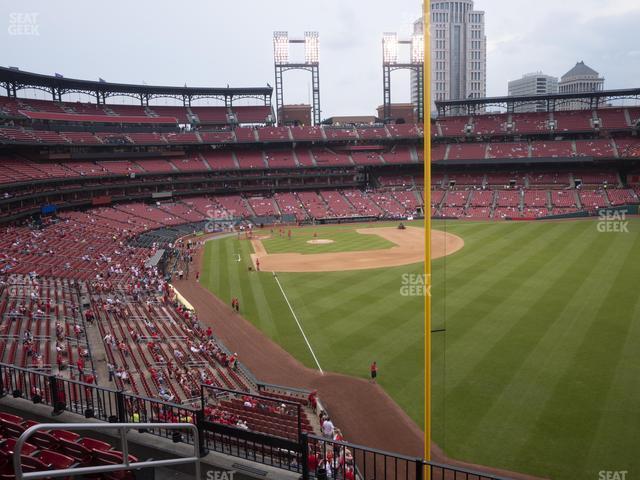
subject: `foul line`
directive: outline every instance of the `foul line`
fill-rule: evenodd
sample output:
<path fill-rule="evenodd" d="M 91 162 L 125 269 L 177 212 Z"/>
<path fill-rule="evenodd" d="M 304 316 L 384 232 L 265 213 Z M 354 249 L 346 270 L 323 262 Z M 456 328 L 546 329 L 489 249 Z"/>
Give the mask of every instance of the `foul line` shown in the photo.
<path fill-rule="evenodd" d="M 321 374 L 323 375 L 324 373 L 312 348 L 303 329 L 281 285 L 277 276 L 274 271 L 273 275 L 285 300 L 300 331 L 306 343 Z"/>

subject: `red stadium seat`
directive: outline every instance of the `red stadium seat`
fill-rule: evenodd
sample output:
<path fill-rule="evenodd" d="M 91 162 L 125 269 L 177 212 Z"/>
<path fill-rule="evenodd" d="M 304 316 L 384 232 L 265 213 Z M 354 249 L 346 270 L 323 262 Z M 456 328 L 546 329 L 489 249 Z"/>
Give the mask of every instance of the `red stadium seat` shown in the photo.
<path fill-rule="evenodd" d="M 0 441 L 0 450 L 11 455 L 14 453 L 17 440 L 16 438 L 8 438 Z M 38 450 L 38 447 L 30 443 L 24 443 L 22 448 L 21 453 L 25 455 L 31 455 Z"/>
<path fill-rule="evenodd" d="M 44 449 L 37 453 L 32 457 L 38 459 L 43 463 L 51 466 L 51 468 L 56 470 L 61 469 L 67 469 L 72 467 L 76 463 L 74 459 L 68 456 L 58 452 L 57 452 Z"/>
<path fill-rule="evenodd" d="M 18 425 L 22 424 L 24 420 L 23 419 L 22 417 L 5 412 L 0 412 L 0 420 L 7 420 L 5 421 L 11 422 Z"/>
<path fill-rule="evenodd" d="M 25 429 L 22 425 L 18 424 L 5 420 L 0 419 L 0 427 L 4 436 L 17 438 L 25 431 Z"/>
<path fill-rule="evenodd" d="M 92 451 L 96 452 L 101 451 L 107 451 L 112 450 L 112 446 L 105 442 L 88 437 L 83 437 L 77 442 L 81 445 Z"/>
<path fill-rule="evenodd" d="M 50 433 L 51 435 L 60 440 L 64 440 L 72 442 L 77 442 L 82 436 L 72 431 L 64 430 L 52 430 Z"/>
<path fill-rule="evenodd" d="M 33 434 L 30 438 L 30 442 L 39 447 L 45 449 L 53 450 L 57 450 L 60 445 L 60 441 L 53 436 L 43 431 L 38 431 Z"/>
<path fill-rule="evenodd" d="M 60 439 L 60 446 L 59 451 L 64 454 L 74 459 L 74 461 L 83 466 L 87 466 L 91 464 L 93 457 L 93 452 L 89 449 L 79 443 L 74 442 L 63 439 Z"/>

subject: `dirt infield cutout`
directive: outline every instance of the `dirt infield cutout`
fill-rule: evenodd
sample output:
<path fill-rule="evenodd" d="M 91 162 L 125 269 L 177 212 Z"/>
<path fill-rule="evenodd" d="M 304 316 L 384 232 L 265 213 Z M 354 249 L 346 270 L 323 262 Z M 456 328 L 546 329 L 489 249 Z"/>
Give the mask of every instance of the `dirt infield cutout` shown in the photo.
<path fill-rule="evenodd" d="M 358 228 L 357 233 L 367 235 L 378 235 L 396 245 L 388 249 L 312 254 L 288 253 L 268 254 L 260 239 L 251 240 L 255 252 L 251 256 L 255 268 L 256 259 L 260 259 L 260 270 L 276 272 L 319 272 L 342 271 L 391 267 L 406 265 L 424 261 L 424 229 L 417 227 L 408 227 L 403 230 L 394 227 Z M 432 230 L 432 258 L 437 258 L 454 253 L 464 247 L 464 240 L 455 235 L 437 230 Z"/>

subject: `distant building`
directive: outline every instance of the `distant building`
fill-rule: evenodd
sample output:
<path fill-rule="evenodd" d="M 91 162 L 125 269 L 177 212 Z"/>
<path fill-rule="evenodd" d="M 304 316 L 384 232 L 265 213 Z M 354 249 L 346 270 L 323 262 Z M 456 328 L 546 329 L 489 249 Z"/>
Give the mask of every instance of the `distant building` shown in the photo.
<path fill-rule="evenodd" d="M 473 10 L 473 0 L 462 0 L 452 1 L 432 0 L 431 5 L 431 85 L 432 101 L 451 100 L 462 100 L 470 98 L 482 98 L 486 96 L 486 45 L 484 12 Z M 422 18 L 414 22 L 414 33 L 422 33 Z M 411 78 L 413 88 L 416 78 Z M 411 100 L 415 104 L 415 97 Z"/>
<path fill-rule="evenodd" d="M 378 119 L 374 116 L 364 115 L 359 116 L 357 115 L 353 115 L 351 116 L 337 116 L 331 117 L 326 120 L 327 123 L 338 126 L 341 125 L 362 125 L 373 124 L 378 123 Z"/>
<path fill-rule="evenodd" d="M 278 117 L 284 125 L 299 125 L 308 126 L 312 125 L 311 116 L 312 109 L 311 105 L 305 104 L 297 104 L 293 105 L 284 105 L 278 113 Z"/>
<path fill-rule="evenodd" d="M 395 103 L 391 105 L 391 111 L 390 118 L 392 122 L 403 121 L 406 123 L 415 123 L 417 120 L 417 106 L 413 103 Z M 384 118 L 384 106 L 380 105 L 377 109 L 378 118 Z"/>
<path fill-rule="evenodd" d="M 413 70 L 411 70 L 410 75 L 410 81 L 411 103 L 418 109 L 417 86 L 418 78 L 417 73 Z M 424 26 L 423 17 L 421 17 L 415 21 L 413 25 L 413 35 L 422 35 L 424 30 Z M 383 119 L 383 116 L 379 117 Z"/>
<path fill-rule="evenodd" d="M 559 85 L 559 93 L 583 93 L 600 91 L 604 90 L 604 78 L 600 77 L 599 73 L 588 66 L 581 60 L 570 70 L 562 76 Z M 564 110 L 575 109 L 584 109 L 589 107 L 584 102 L 572 101 L 559 106 L 559 108 Z"/>
<path fill-rule="evenodd" d="M 448 100 L 464 100 L 468 98 L 481 98 L 487 96 L 487 40 L 484 33 L 484 12 L 473 10 L 473 0 L 444 1 L 431 0 L 431 97 L 433 101 Z M 417 105 L 415 95 L 417 76 L 411 72 L 411 103 Z M 423 34 L 423 19 L 420 18 L 413 23 L 413 34 Z"/>
<path fill-rule="evenodd" d="M 542 95 L 558 93 L 558 78 L 552 76 L 546 75 L 541 72 L 525 74 L 522 78 L 514 80 L 508 82 L 508 96 L 523 96 Z M 546 111 L 546 102 L 542 101 L 515 107 L 515 112 L 527 112 Z"/>

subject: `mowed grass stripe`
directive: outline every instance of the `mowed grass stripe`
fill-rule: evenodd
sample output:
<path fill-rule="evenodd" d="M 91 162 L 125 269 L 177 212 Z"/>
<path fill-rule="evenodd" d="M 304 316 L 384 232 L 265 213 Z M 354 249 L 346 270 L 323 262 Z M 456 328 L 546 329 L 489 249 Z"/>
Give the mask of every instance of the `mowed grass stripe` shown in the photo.
<path fill-rule="evenodd" d="M 334 274 L 327 277 L 327 287 L 333 285 L 339 287 L 343 294 L 329 302 L 319 295 L 315 295 L 305 303 L 306 307 L 320 315 L 329 317 L 334 321 L 339 322 L 342 316 L 349 315 L 364 316 L 375 312 L 379 305 L 386 305 L 391 309 L 399 304 L 403 304 L 403 299 L 409 298 L 400 296 L 401 278 L 401 272 L 395 275 L 389 270 L 369 270 L 370 274 L 366 278 L 361 275 L 354 275 Z M 387 301 L 393 296 L 398 296 L 397 301 L 391 302 Z M 387 295 L 379 296 L 380 291 L 388 292 Z M 307 288 L 306 284 L 301 283 L 299 288 Z M 357 323 L 351 325 L 357 328 Z M 344 277 L 345 281 L 340 280 Z"/>
<path fill-rule="evenodd" d="M 542 407 L 541 419 L 533 429 L 533 434 L 523 450 L 531 452 L 540 448 L 539 438 L 547 438 L 556 448 L 546 449 L 548 466 L 558 471 L 558 478 L 572 478 L 577 467 L 583 476 L 596 475 L 605 467 L 590 472 L 583 469 L 593 445 L 597 425 L 610 415 L 604 409 L 611 382 L 620 364 L 621 348 L 634 320 L 631 315 L 635 305 L 625 289 L 629 282 L 628 271 L 621 267 L 634 259 L 633 253 L 639 247 L 638 242 L 625 242 L 626 236 L 599 234 L 613 243 L 620 243 L 609 253 L 610 267 L 600 272 L 603 290 L 607 294 L 604 301 L 592 304 L 593 312 L 587 330 L 572 361 L 562 372 L 561 378 L 549 399 Z M 619 443 L 617 457 L 624 463 L 637 454 L 637 446 Z M 566 427 L 560 428 L 559 419 Z M 610 460 L 602 458 L 603 464 Z M 615 442 L 621 439 L 616 435 Z"/>
<path fill-rule="evenodd" d="M 619 462 L 621 446 L 626 452 L 628 446 L 634 447 L 640 444 L 640 404 L 638 400 L 640 396 L 640 362 L 638 362 L 638 344 L 640 340 L 640 322 L 634 321 L 631 326 L 620 351 L 619 364 L 610 387 L 602 408 L 608 415 L 601 417 L 598 426 L 592 445 L 587 457 L 587 472 L 598 472 L 602 470 L 638 472 L 640 468 L 640 458 L 635 451 L 630 451 L 626 456 L 626 461 Z M 640 319 L 640 296 L 637 296 L 631 318 Z M 630 262 L 626 265 L 628 269 L 634 263 Z M 640 247 L 636 245 L 635 250 Z"/>
<path fill-rule="evenodd" d="M 520 284 L 508 276 L 498 276 L 498 280 L 484 285 L 503 293 L 504 297 L 498 299 L 494 309 L 478 316 L 473 336 L 466 331 L 462 332 L 457 324 L 450 327 L 455 333 L 458 342 L 447 341 L 447 355 L 456 362 L 447 364 L 446 381 L 446 403 L 473 398 L 473 402 L 468 402 L 465 416 L 447 416 L 447 432 L 464 432 L 465 439 L 450 446 L 460 455 L 468 456 L 475 451 L 474 445 L 478 440 L 474 435 L 474 431 L 502 391 L 513 378 L 518 366 L 525 358 L 524 353 L 535 344 L 543 333 L 549 318 L 535 318 L 537 309 L 543 305 L 545 292 L 551 292 L 559 285 L 563 285 L 567 280 L 564 269 L 558 267 L 548 274 L 549 281 L 546 290 L 532 293 L 526 303 L 519 302 L 511 307 L 507 306 L 511 295 L 516 291 L 530 292 L 525 278 Z M 551 241 L 547 258 L 542 268 L 564 255 L 565 261 L 572 256 L 578 260 L 582 251 L 570 248 L 570 243 L 562 235 Z M 511 271 L 519 275 L 527 270 L 520 264 L 518 269 Z M 491 380 L 480 383 L 476 381 L 479 375 Z"/>
<path fill-rule="evenodd" d="M 361 355 L 359 349 L 342 349 L 342 344 L 352 342 L 354 338 L 370 342 L 378 341 L 382 332 L 388 339 L 390 321 L 397 323 L 397 328 L 392 331 L 403 332 L 402 324 L 411 320 L 397 313 L 403 308 L 397 301 L 390 302 L 388 297 L 378 295 L 379 290 L 386 291 L 393 295 L 394 289 L 398 298 L 413 302 L 415 308 L 420 299 L 401 297 L 399 293 L 400 277 L 395 278 L 386 271 L 372 271 L 374 275 L 368 277 L 366 282 L 354 282 L 352 273 L 335 273 L 327 276 L 327 283 L 335 284 L 340 277 L 349 277 L 351 286 L 342 290 L 339 302 L 326 302 L 315 288 L 308 290 L 305 282 L 292 283 L 288 276 L 280 279 L 293 305 L 302 318 L 311 318 L 320 320 L 309 324 L 308 335 L 319 345 L 328 338 L 333 345 L 327 344 L 326 348 L 331 351 L 333 357 L 342 361 L 354 359 L 345 357 L 346 352 L 352 352 L 351 356 Z M 367 360 L 362 357 L 363 367 L 368 366 Z M 397 317 L 404 317 L 402 322 L 397 322 Z"/>
<path fill-rule="evenodd" d="M 482 278 L 485 272 L 502 268 L 512 266 L 514 259 L 521 259 L 521 252 L 533 247 L 545 249 L 547 238 L 559 236 L 561 230 L 552 230 L 540 223 L 535 224 L 519 224 L 511 230 L 504 224 L 497 225 L 495 230 L 489 235 L 480 235 L 477 239 L 472 236 L 465 236 L 465 248 L 460 251 L 460 255 L 436 260 L 434 264 L 434 270 L 442 276 L 446 275 L 447 283 L 454 284 L 461 289 L 468 286 L 475 287 L 477 278 Z"/>
<path fill-rule="evenodd" d="M 487 229 L 487 222 L 447 221 L 443 221 L 435 220 L 431 223 L 434 230 L 447 231 L 454 233 L 456 232 L 470 238 L 480 239 L 484 236 L 489 236 L 495 234 L 495 230 Z M 497 226 L 500 224 L 494 223 L 492 224 Z"/>
<path fill-rule="evenodd" d="M 477 280 L 483 278 L 485 272 L 504 266 L 513 268 L 514 263 L 522 258 L 519 252 L 526 249 L 529 245 L 536 244 L 540 250 L 545 248 L 544 238 L 555 236 L 559 232 L 551 232 L 541 224 L 518 224 L 515 233 L 511 232 L 506 236 L 503 225 L 498 226 L 498 231 L 477 241 L 472 237 L 464 237 L 469 239 L 469 244 L 465 239 L 465 248 L 452 257 L 437 259 L 433 265 L 433 291 L 434 299 L 441 298 L 448 302 L 449 295 L 445 298 L 442 290 L 446 284 L 455 285 L 458 292 L 466 292 L 465 288 L 473 289 L 485 284 Z M 443 304 L 434 301 L 434 316 L 442 313 Z M 459 307 L 458 303 L 451 301 L 447 306 L 453 308 Z M 437 317 L 435 321 L 442 321 Z M 512 245 L 518 245 L 517 249 Z"/>
<path fill-rule="evenodd" d="M 481 423 L 496 426 L 494 431 L 490 427 L 484 436 L 475 435 L 475 448 L 480 455 L 474 458 L 491 458 L 492 450 L 498 451 L 497 459 L 506 463 L 507 468 L 535 473 L 537 467 L 543 464 L 544 453 L 539 451 L 529 457 L 525 457 L 510 447 L 521 443 L 517 439 L 522 437 L 521 424 L 517 421 L 502 420 L 505 417 L 520 418 L 524 422 L 528 421 L 526 412 L 540 410 L 534 402 L 523 410 L 521 402 L 526 401 L 527 391 L 523 390 L 515 397 L 503 403 L 501 409 L 499 405 L 494 406 Z M 628 241 L 630 236 L 621 235 L 607 238 L 597 232 L 595 222 L 579 222 L 563 224 L 570 234 L 567 241 L 577 246 L 590 241 L 591 255 L 585 254 L 585 260 L 568 265 L 563 262 L 553 265 L 554 269 L 572 269 L 577 279 L 562 289 L 558 288 L 554 295 L 546 295 L 548 308 L 539 310 L 539 314 L 543 317 L 563 310 L 570 301 L 575 305 L 592 305 L 591 298 L 598 289 L 591 277 L 589 281 L 590 288 L 580 288 L 580 275 L 589 275 L 594 258 L 600 260 L 600 255 L 606 254 L 607 249 L 611 251 L 624 250 L 624 242 Z M 534 255 L 528 248 L 521 250 L 521 255 L 530 258 L 536 267 L 531 273 L 534 287 L 531 292 L 525 292 L 512 298 L 507 306 L 512 307 L 514 303 L 526 302 L 532 292 L 536 294 L 548 281 L 549 268 L 540 269 L 541 261 L 540 255 Z M 466 441 L 471 441 L 466 430 L 452 431 L 450 422 L 445 425 L 443 416 L 436 413 L 434 417 L 434 435 L 437 441 L 446 441 L 447 445 L 456 445 Z M 469 419 L 469 404 L 476 400 L 470 389 L 462 398 L 455 399 L 447 397 L 447 418 L 456 416 L 465 419 Z M 434 365 L 434 400 L 433 398 L 434 410 L 442 412 L 445 408 L 445 398 L 440 392 L 444 381 L 442 369 L 438 370 Z M 474 385 L 493 381 L 496 372 L 485 369 L 477 369 L 473 379 Z M 435 335 L 433 340 L 434 348 L 434 362 L 440 361 L 445 348 L 442 335 Z M 458 362 L 474 364 L 467 359 L 459 358 L 452 350 L 447 350 L 448 371 L 454 369 Z M 585 308 L 582 317 L 573 319 L 584 329 L 588 327 L 590 319 L 595 313 L 592 308 Z M 511 364 L 513 359 L 528 353 L 514 350 L 510 355 L 505 353 L 503 360 L 506 369 Z M 551 361 L 546 370 L 543 361 L 540 365 L 541 373 L 545 379 L 547 375 L 554 376 L 556 363 Z M 574 473 L 572 477 L 563 478 L 583 478 L 584 466 L 573 463 L 568 466 Z M 559 458 L 549 458 L 554 474 L 550 477 L 558 479 L 558 465 L 564 461 Z M 473 309 L 478 306 L 474 303 L 468 307 L 469 316 L 485 323 L 491 322 L 490 318 L 481 319 L 476 316 L 478 312 Z M 479 337 L 475 343 L 470 342 L 464 347 L 470 350 L 476 349 L 478 345 L 483 345 L 487 340 Z M 527 378 L 520 372 L 509 381 L 526 384 Z M 561 341 L 555 346 L 557 354 L 564 353 L 563 348 L 577 349 L 577 345 L 565 347 Z M 549 360 L 549 353 L 544 354 L 544 346 L 539 343 L 535 348 L 540 351 L 540 357 Z M 558 428 L 572 428 L 559 418 L 554 420 Z M 448 265 L 457 266 L 459 259 L 457 255 L 447 259 Z M 447 336 L 464 334 L 452 328 L 450 320 Z M 487 276 L 499 275 L 503 273 L 494 271 L 499 269 L 488 267 Z M 537 438 L 540 445 L 548 445 L 547 436 Z M 610 265 L 612 272 L 625 267 L 618 263 Z M 559 362 L 571 360 L 571 354 L 566 357 L 560 356 Z M 537 388 L 535 378 L 531 378 L 531 389 Z M 549 335 L 544 336 L 553 346 L 553 337 Z M 501 432 L 499 427 L 502 423 L 509 430 Z M 466 246 L 471 244 L 465 236 L 466 247 L 462 252 L 467 253 Z M 547 228 L 555 228 L 558 224 L 547 224 Z M 463 311 L 450 318 L 459 319 Z M 630 409 L 636 412 L 638 401 L 636 396 L 636 406 Z M 566 316 L 571 319 L 570 310 L 566 310 Z M 624 362 L 620 362 L 619 368 L 626 368 Z M 528 357 L 527 362 L 532 364 L 536 362 Z M 510 391 L 517 392 L 517 388 L 510 386 Z M 633 275 L 626 273 L 626 278 L 634 278 Z M 635 278 L 640 278 L 636 267 Z M 623 290 L 629 295 L 629 286 Z M 448 293 L 452 291 L 450 281 Z M 446 379 L 448 385 L 451 374 Z M 487 442 L 487 438 L 492 438 L 491 442 Z M 499 225 L 505 228 L 508 224 Z M 546 388 L 543 381 L 541 387 Z M 631 249 L 637 251 L 637 246 Z M 597 305 L 599 298 L 593 304 Z M 511 248 L 518 248 L 517 244 Z M 558 375 L 554 379 L 558 382 Z M 559 407 L 560 413 L 564 409 Z M 638 226 L 637 220 L 633 223 Z M 560 327 L 558 324 L 551 327 Z M 628 263 L 634 264 L 630 259 Z M 514 284 L 518 282 L 514 278 Z M 634 443 L 625 442 L 629 445 Z M 567 335 L 571 336 L 567 330 Z"/>
<path fill-rule="evenodd" d="M 466 344 L 468 339 L 485 338 L 491 343 L 500 338 L 514 322 L 514 314 L 527 311 L 533 301 L 538 298 L 535 292 L 529 284 L 535 276 L 536 271 L 542 271 L 548 267 L 552 267 L 551 262 L 563 263 L 562 254 L 574 254 L 570 236 L 565 229 L 550 229 L 538 235 L 536 228 L 530 236 L 536 239 L 525 243 L 528 247 L 529 255 L 522 255 L 519 247 L 509 252 L 500 249 L 505 260 L 495 263 L 491 274 L 485 273 L 472 285 L 464 282 L 449 281 L 447 296 L 443 300 L 448 318 L 458 318 L 456 326 L 460 334 L 451 339 L 447 346 L 452 355 L 457 353 L 456 348 L 457 343 Z M 488 344 L 484 343 L 470 352 L 479 355 Z M 474 363 L 474 359 L 467 358 L 469 369 Z M 561 267 L 553 270 L 561 274 Z M 512 301 L 515 296 L 518 301 Z M 536 258 L 537 262 L 530 259 Z"/>
<path fill-rule="evenodd" d="M 535 407 L 547 401 L 560 377 L 560 366 L 570 363 L 579 344 L 579 337 L 586 332 L 577 316 L 588 312 L 589 307 L 582 301 L 587 294 L 597 302 L 599 294 L 604 297 L 594 274 L 606 262 L 590 262 L 588 257 L 592 249 L 602 251 L 603 255 L 618 248 L 614 244 L 605 240 L 598 243 L 591 242 L 584 247 L 579 258 L 571 262 L 565 274 L 544 291 L 540 291 L 540 299 L 526 315 L 525 322 L 520 322 L 518 331 L 509 335 L 514 345 L 506 346 L 520 351 L 521 365 L 509 363 L 508 367 L 512 372 L 507 380 L 501 382 L 502 390 L 496 393 L 491 407 L 485 414 L 469 437 L 470 443 L 491 433 L 493 441 L 488 444 L 482 461 L 489 461 L 498 466 L 501 461 L 516 466 L 524 459 L 518 457 L 518 445 L 522 446 L 528 439 L 529 428 L 536 423 L 538 411 Z M 555 315 L 549 297 L 561 293 L 565 297 L 566 305 Z M 508 441 L 513 454 L 509 459 L 501 445 Z M 500 349 L 496 359 L 514 357 L 504 350 Z M 571 276 L 576 277 L 576 269 L 580 270 L 581 280 L 573 284 Z M 544 476 L 550 472 L 535 472 Z"/>

